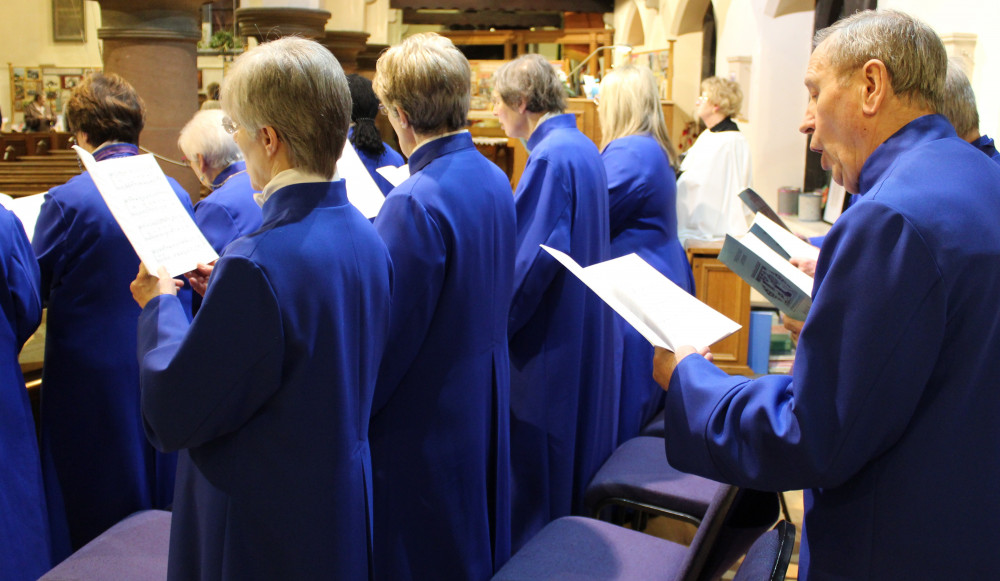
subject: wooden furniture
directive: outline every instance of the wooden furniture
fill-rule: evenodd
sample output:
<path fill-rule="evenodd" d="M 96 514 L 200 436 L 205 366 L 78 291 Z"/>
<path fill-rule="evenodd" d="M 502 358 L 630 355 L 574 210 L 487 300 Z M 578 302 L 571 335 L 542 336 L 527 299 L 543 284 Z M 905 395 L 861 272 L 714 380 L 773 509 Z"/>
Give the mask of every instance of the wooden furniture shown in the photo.
<path fill-rule="evenodd" d="M 544 30 L 442 31 L 440 34 L 451 39 L 455 45 L 502 45 L 504 49 L 504 60 L 509 60 L 528 52 L 527 47 L 533 44 L 554 44 L 586 46 L 588 55 L 602 46 L 609 46 L 613 44 L 614 30 L 603 28 L 584 28 L 578 29 Z M 588 63 L 587 73 L 597 77 L 599 64 L 596 58 Z M 605 70 L 610 70 L 613 56 L 610 50 L 605 52 Z"/>
<path fill-rule="evenodd" d="M 700 242 L 690 241 L 686 250 L 694 274 L 696 298 L 740 324 L 742 328 L 736 333 L 710 346 L 716 365 L 726 373 L 751 376 L 753 372 L 748 363 L 750 309 L 750 286 L 717 259 L 723 242 Z"/>

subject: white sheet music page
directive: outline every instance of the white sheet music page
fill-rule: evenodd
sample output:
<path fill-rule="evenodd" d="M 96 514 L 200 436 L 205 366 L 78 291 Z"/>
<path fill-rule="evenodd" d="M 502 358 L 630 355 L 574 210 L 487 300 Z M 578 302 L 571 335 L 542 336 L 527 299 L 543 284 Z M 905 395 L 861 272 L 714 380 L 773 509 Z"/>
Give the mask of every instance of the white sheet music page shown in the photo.
<path fill-rule="evenodd" d="M 377 184 L 371 176 L 349 141 L 346 141 L 342 155 L 336 165 L 338 175 L 345 180 L 346 191 L 348 199 L 366 218 L 374 218 L 380 210 L 384 202 L 385 198 Z"/>
<path fill-rule="evenodd" d="M 409 178 L 410 174 L 408 164 L 403 165 L 398 167 L 394 166 L 384 166 L 376 169 L 376 172 L 386 179 L 388 181 L 395 187 L 399 185 Z"/>
<path fill-rule="evenodd" d="M 110 159 L 99 162 L 89 153 L 78 146 L 74 147 L 113 215 L 148 271 L 155 274 L 160 266 L 164 266 L 172 277 L 194 270 L 198 263 L 208 263 L 218 258 L 218 256 L 177 197 L 154 157 L 150 154 Z"/>
<path fill-rule="evenodd" d="M 686 292 L 634 253 L 584 268 L 563 252 L 542 245 L 542 247 L 590 288 L 652 344 L 672 351 L 681 345 L 691 345 L 697 348 L 706 347 L 738 331 L 741 326 Z"/>

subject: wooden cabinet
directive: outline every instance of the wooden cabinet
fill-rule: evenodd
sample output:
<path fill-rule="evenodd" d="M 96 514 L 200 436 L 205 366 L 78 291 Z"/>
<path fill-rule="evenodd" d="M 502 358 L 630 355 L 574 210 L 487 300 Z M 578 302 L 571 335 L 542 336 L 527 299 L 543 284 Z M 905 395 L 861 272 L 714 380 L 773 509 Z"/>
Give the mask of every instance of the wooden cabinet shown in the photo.
<path fill-rule="evenodd" d="M 742 328 L 736 333 L 716 343 L 711 346 L 715 364 L 724 371 L 731 374 L 752 375 L 753 371 L 748 364 L 749 328 L 750 318 L 750 286 L 717 259 L 723 242 L 711 243 L 692 242 L 687 249 L 695 280 L 696 298 L 740 324 Z"/>

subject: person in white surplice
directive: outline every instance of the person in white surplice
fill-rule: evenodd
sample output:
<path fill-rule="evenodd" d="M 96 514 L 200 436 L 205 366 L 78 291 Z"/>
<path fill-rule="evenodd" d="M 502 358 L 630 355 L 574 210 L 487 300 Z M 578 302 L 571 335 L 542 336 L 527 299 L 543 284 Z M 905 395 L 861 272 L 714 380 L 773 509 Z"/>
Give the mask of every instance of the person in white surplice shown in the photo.
<path fill-rule="evenodd" d="M 751 163 L 748 143 L 731 117 L 741 109 L 742 93 L 737 83 L 720 77 L 710 77 L 701 83 L 701 94 L 696 101 L 695 113 L 709 128 L 700 135 L 681 163 L 677 187 L 678 237 L 686 244 L 688 240 L 708 241 L 723 240 L 726 234 L 742 234 L 746 232 L 750 214 L 738 197 L 740 192 L 751 185 Z"/>

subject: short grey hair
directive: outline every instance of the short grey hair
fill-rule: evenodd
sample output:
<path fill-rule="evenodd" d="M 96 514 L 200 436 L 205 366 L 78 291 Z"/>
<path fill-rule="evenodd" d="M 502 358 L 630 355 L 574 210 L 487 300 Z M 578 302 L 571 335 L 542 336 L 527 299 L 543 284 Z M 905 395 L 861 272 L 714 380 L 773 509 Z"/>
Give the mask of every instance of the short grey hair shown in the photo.
<path fill-rule="evenodd" d="M 380 100 L 387 106 L 399 106 L 406 114 L 415 131 L 425 134 L 459 130 L 466 126 L 471 97 L 471 69 L 467 59 L 455 46 L 450 39 L 434 33 L 424 33 L 409 37 L 400 44 L 387 50 L 377 61 L 373 87 Z"/>
<path fill-rule="evenodd" d="M 949 59 L 947 74 L 943 93 L 937 108 L 938 112 L 948 118 L 954 127 L 958 135 L 964 139 L 967 134 L 979 131 L 979 116 L 977 108 L 976 99 L 972 86 L 959 61 L 953 59 Z"/>
<path fill-rule="evenodd" d="M 342 153 L 350 122 L 351 96 L 343 69 L 331 52 L 316 42 L 296 37 L 285 37 L 259 45 L 237 58 L 224 81 L 221 92 L 223 108 L 236 124 L 254 133 L 267 126 L 272 127 L 287 146 L 293 166 L 330 178 L 334 175 L 337 161 Z"/>
<path fill-rule="evenodd" d="M 943 92 L 947 65 L 947 54 L 939 37 L 927 24 L 905 13 L 895 10 L 880 9 L 859 12 L 817 32 L 814 38 L 814 47 L 827 42 L 830 62 L 843 81 L 871 59 L 882 61 L 888 71 L 893 91 L 899 96 L 911 99 L 915 105 L 935 109 Z"/>
<path fill-rule="evenodd" d="M 538 54 L 524 54 L 500 67 L 494 74 L 494 88 L 507 106 L 514 108 L 519 107 L 523 99 L 527 111 L 535 113 L 562 113 L 567 108 L 566 92 L 553 67 L 546 58 Z"/>
<path fill-rule="evenodd" d="M 184 156 L 190 160 L 194 160 L 199 153 L 210 167 L 219 171 L 242 159 L 241 153 L 231 135 L 226 132 L 222 125 L 225 113 L 220 109 L 198 111 L 182 129 L 179 135 L 177 143 Z"/>

